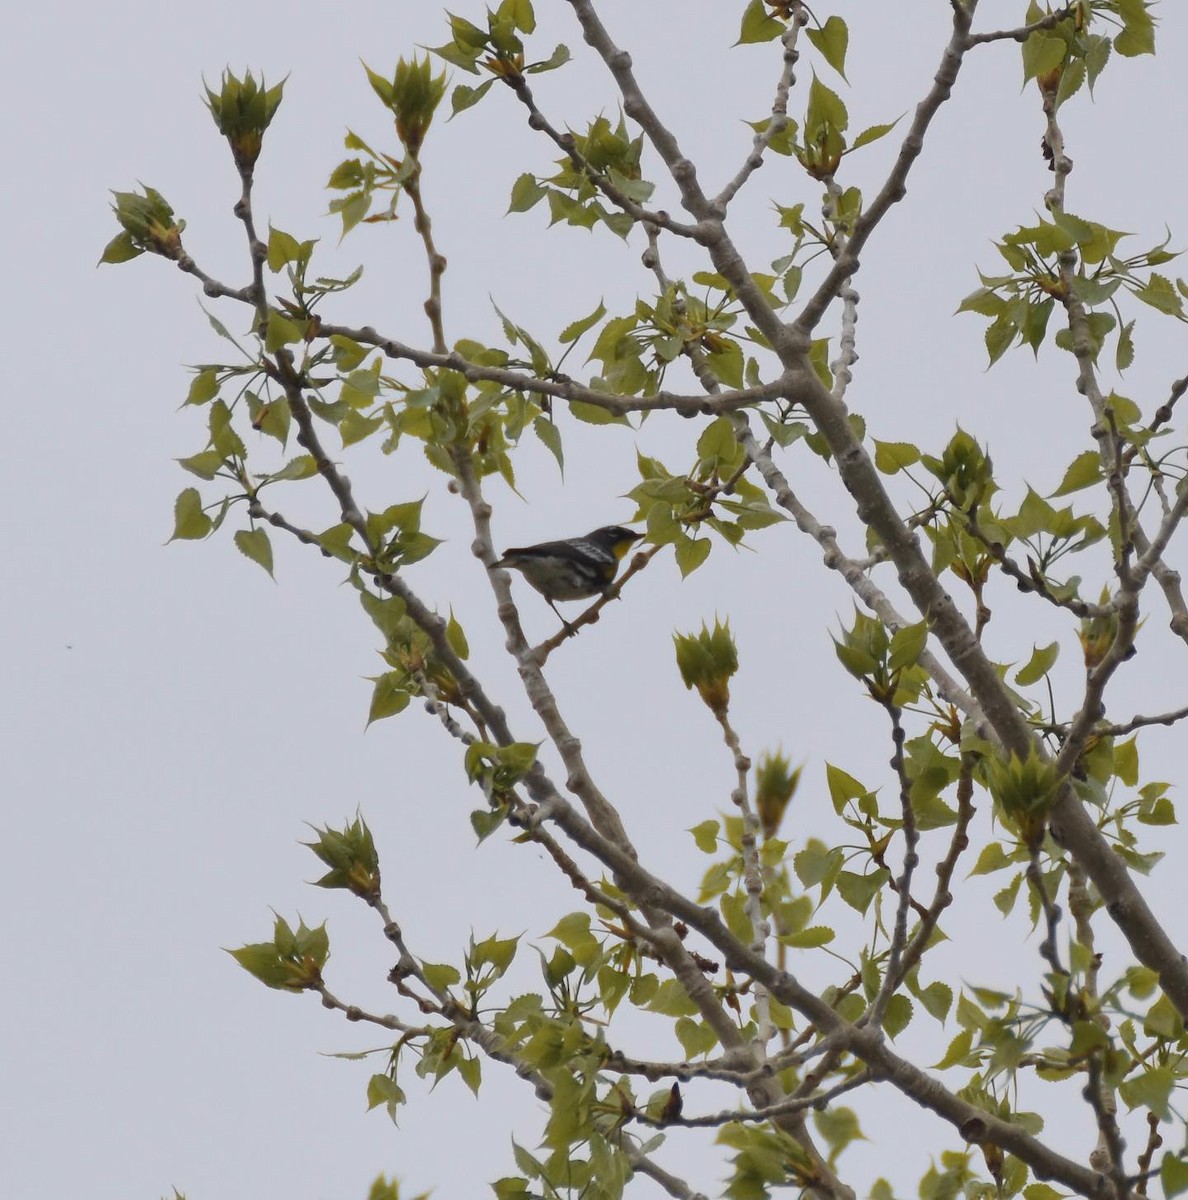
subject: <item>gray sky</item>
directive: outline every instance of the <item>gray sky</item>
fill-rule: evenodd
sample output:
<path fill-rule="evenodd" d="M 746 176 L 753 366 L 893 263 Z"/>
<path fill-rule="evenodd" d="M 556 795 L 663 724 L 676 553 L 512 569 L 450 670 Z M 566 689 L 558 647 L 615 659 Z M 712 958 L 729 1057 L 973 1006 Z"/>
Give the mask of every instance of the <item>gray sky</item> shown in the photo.
<path fill-rule="evenodd" d="M 305 886 L 318 873 L 303 822 L 339 824 L 360 806 L 377 835 L 389 897 L 418 953 L 458 962 L 469 931 L 540 938 L 573 903 L 538 854 L 497 837 L 476 851 L 466 814 L 480 802 L 438 727 L 419 710 L 363 732 L 377 639 L 335 566 L 275 536 L 277 584 L 233 549 L 229 526 L 208 545 L 166 545 L 175 494 L 195 481 L 171 461 L 204 448 L 202 417 L 179 411 L 192 365 L 220 353 L 190 282 L 156 259 L 94 269 L 114 226 L 106 190 L 152 184 L 188 222 L 186 245 L 212 275 L 244 281 L 233 168 L 199 96 L 227 64 L 290 80 L 258 169 L 257 216 L 319 245 L 327 274 L 366 261 L 366 281 L 331 312 L 425 345 L 422 262 L 409 223 L 359 230 L 340 247 L 323 186 L 348 126 L 390 148 L 386 121 L 357 60 L 388 72 L 399 54 L 447 40 L 437 5 L 357 3 L 343 20 L 304 0 L 286 7 L 216 2 L 199 6 L 42 4 L 12 10 L 3 47 L 6 296 L 9 455 L 2 478 L 8 606 L 1 636 L 9 699 L 0 737 L 5 776 L 7 986 L 0 1004 L 0 1190 L 8 1200 L 72 1193 L 103 1200 L 185 1191 L 191 1200 L 276 1196 L 358 1198 L 381 1169 L 442 1197 L 468 1195 L 512 1168 L 509 1137 L 533 1144 L 542 1122 L 524 1088 L 489 1063 L 479 1105 L 454 1077 L 404 1108 L 399 1129 L 363 1108 L 370 1066 L 317 1056 L 380 1045 L 383 1039 L 255 983 L 219 949 L 266 938 L 276 911 L 330 924 L 332 990 L 365 1006 L 388 1009 L 390 953 L 361 904 Z M 752 753 L 779 745 L 808 767 L 793 837 L 828 836 L 825 760 L 885 788 L 889 744 L 854 684 L 836 666 L 827 633 L 852 611 L 848 595 L 821 571 L 819 550 L 787 525 L 754 536 L 755 554 L 719 548 L 683 586 L 669 556 L 659 558 L 621 603 L 557 657 L 552 681 L 601 781 L 644 853 L 692 889 L 706 865 L 683 830 L 727 807 L 733 773 L 708 714 L 679 685 L 668 635 L 719 614 L 735 623 L 743 666 L 734 690 L 743 738 Z M 1021 91 L 1017 47 L 1003 43 L 973 54 L 899 206 L 862 259 L 859 362 L 850 401 L 880 437 L 942 445 L 958 422 L 987 440 L 1007 480 L 1051 492 L 1090 422 L 1066 356 L 1015 351 L 987 374 L 980 319 L 951 315 L 982 270 L 998 270 L 991 241 L 1039 211 L 1049 180 L 1037 148 L 1042 127 L 1035 89 Z M 547 338 L 604 299 L 613 312 L 650 293 L 639 241 L 546 226 L 545 208 L 504 218 L 512 181 L 524 170 L 546 173 L 557 154 L 527 131 L 510 95 L 497 94 L 431 136 L 424 186 L 443 253 L 448 337 L 498 338 L 491 302 Z M 1186 243 L 1182 125 L 1188 16 L 1165 4 L 1159 58 L 1120 63 L 1066 110 L 1070 211 L 1136 233 L 1131 248 Z M 738 166 L 779 68 L 773 47 L 730 48 L 744 4 L 613 2 L 600 10 L 711 187 Z M 521 499 L 492 483 L 499 542 L 514 545 L 630 518 L 636 445 L 680 470 L 694 431 L 675 419 L 594 438 L 569 421 L 565 482 L 535 446 L 519 460 Z M 371 509 L 429 494 L 424 526 L 448 543 L 408 576 L 422 594 L 465 622 L 477 668 L 528 740 L 536 739 L 457 500 L 409 456 L 380 462 L 369 446 L 347 466 Z M 948 4 L 830 5 L 851 21 L 851 129 L 896 118 L 924 95 L 947 35 Z M 584 51 L 566 5 L 538 0 L 540 58 L 561 39 L 583 60 L 537 81 L 541 103 L 560 126 L 616 109 L 610 82 Z M 759 270 L 788 248 L 770 218 L 770 202 L 818 204 L 815 188 L 778 158 L 753 181 L 737 235 Z M 1119 388 L 1153 410 L 1188 358 L 1182 327 L 1143 312 L 1136 364 Z M 991 652 L 1018 662 L 1061 629 L 999 587 Z M 873 1166 L 908 1192 L 947 1135 L 917 1115 L 921 1140 Z M 1120 685 L 1146 709 L 1185 701 L 1146 648 Z M 850 181 L 872 191 L 897 144 L 895 135 L 853 158 Z M 337 519 L 310 482 L 290 506 L 325 527 Z M 553 617 L 536 596 L 516 590 L 530 631 L 552 633 Z M 1020 22 L 1026 5 L 986 1 L 980 24 Z M 1152 762 L 1174 770 L 1177 732 L 1152 735 Z M 847 529 L 827 479 L 819 515 Z M 1161 913 L 1177 912 L 1157 876 Z"/>

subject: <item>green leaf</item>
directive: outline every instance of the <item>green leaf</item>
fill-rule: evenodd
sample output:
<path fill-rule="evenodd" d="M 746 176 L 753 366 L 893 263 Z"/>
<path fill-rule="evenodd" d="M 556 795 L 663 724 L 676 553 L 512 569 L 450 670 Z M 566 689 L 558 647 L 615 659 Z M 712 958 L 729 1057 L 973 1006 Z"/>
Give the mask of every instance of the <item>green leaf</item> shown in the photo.
<path fill-rule="evenodd" d="M 307 263 L 312 253 L 314 241 L 299 242 L 290 234 L 271 226 L 267 246 L 267 265 L 271 271 L 278 272 L 287 264 L 293 262 L 303 265 Z"/>
<path fill-rule="evenodd" d="M 382 416 L 367 417 L 356 410 L 352 409 L 344 414 L 338 425 L 339 435 L 344 448 L 363 441 L 384 426 L 386 419 Z"/>
<path fill-rule="evenodd" d="M 377 1073 L 373 1075 L 369 1081 L 367 1089 L 367 1107 L 369 1111 L 381 1105 L 386 1106 L 389 1116 L 395 1119 L 395 1111 L 398 1105 L 404 1103 L 406 1098 L 404 1092 L 389 1075 Z"/>
<path fill-rule="evenodd" d="M 189 405 L 202 405 L 213 399 L 219 392 L 217 370 L 214 366 L 201 369 L 195 376 L 190 385 L 185 403 Z"/>
<path fill-rule="evenodd" d="M 368 727 L 374 722 L 401 713 L 408 705 L 411 698 L 406 687 L 406 678 L 403 672 L 392 671 L 371 679 L 374 685 L 367 722 Z"/>
<path fill-rule="evenodd" d="M 474 1095 L 478 1096 L 481 1084 L 481 1060 L 476 1057 L 464 1057 L 458 1062 L 457 1067 L 460 1076 Z"/>
<path fill-rule="evenodd" d="M 1144 0 L 1117 0 L 1117 13 L 1122 18 L 1124 27 L 1114 40 L 1114 47 L 1119 54 L 1128 57 L 1155 53 L 1154 22 L 1149 10 L 1149 4 Z"/>
<path fill-rule="evenodd" d="M 826 945 L 832 942 L 836 935 L 834 930 L 825 926 L 811 926 L 797 932 L 781 935 L 778 940 L 785 945 L 796 948 L 814 948 Z"/>
<path fill-rule="evenodd" d="M 781 37 L 784 31 L 784 26 L 770 15 L 762 0 L 750 0 L 743 14 L 739 38 L 735 45 L 751 44 L 771 41 Z"/>
<path fill-rule="evenodd" d="M 463 84 L 457 84 L 451 94 L 452 116 L 455 116 L 478 103 L 486 94 L 496 81 L 494 76 L 475 87 L 471 87 Z"/>
<path fill-rule="evenodd" d="M 225 461 L 224 457 L 218 450 L 210 449 L 187 458 L 177 459 L 178 463 L 186 470 L 202 479 L 209 481 L 213 479 Z"/>
<path fill-rule="evenodd" d="M 1015 321 L 1008 315 L 1004 314 L 989 325 L 984 333 L 984 339 L 991 365 L 998 361 L 1014 342 L 1019 332 Z"/>
<path fill-rule="evenodd" d="M 845 80 L 845 61 L 848 45 L 848 27 L 842 18 L 835 15 L 829 17 L 819 29 L 805 28 L 805 34 L 822 55 L 825 61 Z"/>
<path fill-rule="evenodd" d="M 590 914 L 583 912 L 576 912 L 565 915 L 545 936 L 555 939 L 572 951 L 577 952 L 588 950 L 592 947 L 597 950 L 597 942 L 590 930 Z"/>
<path fill-rule="evenodd" d="M 1146 1108 L 1163 1120 L 1171 1120 L 1169 1100 L 1177 1081 L 1171 1067 L 1156 1065 L 1148 1068 L 1140 1074 L 1130 1077 L 1119 1086 L 1119 1094 L 1129 1109 Z"/>
<path fill-rule="evenodd" d="M 1146 285 L 1134 289 L 1134 293 L 1137 298 L 1157 310 L 1166 314 L 1184 318 L 1183 302 L 1170 279 L 1158 273 L 1152 273 Z"/>
<path fill-rule="evenodd" d="M 916 993 L 927 1012 L 935 1019 L 943 1024 L 951 1007 L 953 999 L 953 992 L 950 986 L 940 981 L 936 981 Z"/>
<path fill-rule="evenodd" d="M 132 260 L 145 252 L 142 248 L 136 247 L 131 235 L 127 230 L 123 230 L 108 242 L 101 255 L 99 263 L 117 264 Z"/>
<path fill-rule="evenodd" d="M 472 828 L 480 843 L 492 834 L 506 820 L 506 812 L 502 810 L 479 809 L 471 812 L 470 817 Z"/>
<path fill-rule="evenodd" d="M 574 400 L 569 405 L 569 411 L 577 419 L 591 425 L 628 424 L 627 418 L 623 415 L 615 412 L 596 404 Z"/>
<path fill-rule="evenodd" d="M 1066 1194 L 1061 1192 L 1046 1183 L 1030 1183 L 1021 1190 L 1025 1200 L 1064 1200 Z"/>
<path fill-rule="evenodd" d="M 837 875 L 837 886 L 839 894 L 846 903 L 861 913 L 865 913 L 874 897 L 886 883 L 891 873 L 885 868 L 880 868 L 866 875 L 843 870 Z"/>
<path fill-rule="evenodd" d="M 200 495 L 196 488 L 187 488 L 180 493 L 175 502 L 174 511 L 175 524 L 173 534 L 169 540 L 201 540 L 209 534 L 213 526 L 211 518 L 204 512 Z"/>
<path fill-rule="evenodd" d="M 729 419 L 723 416 L 717 418 L 709 423 L 698 437 L 696 448 L 699 456 L 703 461 L 717 463 L 734 461 L 739 455 L 739 448 L 734 436 L 733 427 Z"/>
<path fill-rule="evenodd" d="M 1170 798 L 1163 796 L 1155 799 L 1149 808 L 1145 807 L 1138 813 L 1138 821 L 1147 825 L 1172 825 L 1178 823 L 1174 805 Z"/>
<path fill-rule="evenodd" d="M 548 416 L 540 415 L 533 419 L 532 426 L 533 432 L 554 457 L 563 475 L 564 469 L 564 458 L 561 432 L 555 423 Z"/>
<path fill-rule="evenodd" d="M 754 935 L 750 917 L 747 912 L 745 895 L 737 893 L 727 893 L 720 898 L 719 905 L 724 919 L 731 933 L 742 943 L 749 945 Z"/>
<path fill-rule="evenodd" d="M 962 1029 L 950 1043 L 942 1059 L 933 1065 L 934 1070 L 944 1070 L 965 1063 L 972 1049 L 973 1035 L 971 1029 Z"/>
<path fill-rule="evenodd" d="M 708 819 L 695 826 L 690 830 L 698 849 L 707 854 L 713 853 L 717 850 L 720 824 L 717 820 Z"/>
<path fill-rule="evenodd" d="M 267 322 L 265 340 L 265 350 L 269 353 L 273 353 L 285 345 L 295 343 L 304 339 L 304 328 L 275 310 L 270 310 Z"/>
<path fill-rule="evenodd" d="M 469 646 L 462 627 L 455 617 L 451 608 L 450 616 L 446 628 L 446 639 L 450 647 L 458 657 L 464 661 L 469 658 Z"/>
<path fill-rule="evenodd" d="M 240 530 L 235 533 L 233 539 L 236 546 L 244 556 L 261 566 L 273 578 L 273 556 L 270 541 L 265 530 L 261 528 L 252 530 Z"/>
<path fill-rule="evenodd" d="M 706 355 L 707 364 L 720 381 L 730 388 L 742 388 L 743 383 L 744 356 L 741 346 L 732 340 L 719 339 L 720 346 Z"/>
<path fill-rule="evenodd" d="M 508 212 L 523 212 L 529 210 L 548 194 L 547 189 L 539 185 L 535 177 L 529 173 L 524 173 L 517 178 L 513 186 Z"/>
<path fill-rule="evenodd" d="M 279 441 L 282 447 L 286 447 L 291 421 L 291 413 L 287 398 L 281 395 L 265 404 L 255 393 L 250 391 L 245 392 L 252 428 Z"/>
<path fill-rule="evenodd" d="M 884 1027 L 888 1036 L 893 1039 L 910 1023 L 914 1011 L 910 1000 L 904 995 L 897 993 L 891 996 L 886 1008 L 884 1020 Z"/>
<path fill-rule="evenodd" d="M 1094 485 L 1102 480 L 1101 458 L 1097 451 L 1088 450 L 1077 456 L 1069 466 L 1058 488 L 1051 494 L 1054 499 Z"/>
<path fill-rule="evenodd" d="M 1095 83 L 1108 63 L 1112 50 L 1111 40 L 1106 35 L 1091 35 L 1086 38 L 1086 48 L 1084 58 L 1089 89 L 1092 96 Z"/>
<path fill-rule="evenodd" d="M 558 336 L 558 340 L 562 345 L 576 342 L 586 332 L 602 319 L 606 312 L 605 306 L 601 301 L 594 311 L 586 317 L 578 319 L 567 326 Z"/>
<path fill-rule="evenodd" d="M 461 974 L 456 968 L 449 964 L 436 964 L 425 962 L 421 963 L 421 970 L 430 986 L 438 990 L 444 990 L 451 986 L 455 985 L 461 981 Z"/>
<path fill-rule="evenodd" d="M 970 872 L 971 876 L 991 873 L 1011 866 L 1014 860 L 1007 854 L 999 842 L 995 841 L 989 843 L 982 849 L 974 866 Z"/>
<path fill-rule="evenodd" d="M 355 558 L 355 553 L 351 546 L 355 531 L 351 525 L 343 522 L 329 528 L 317 537 L 318 545 L 333 557 L 345 562 L 353 562 Z"/>
<path fill-rule="evenodd" d="M 524 69 L 524 74 L 536 74 L 554 70 L 570 61 L 572 54 L 565 44 L 559 43 L 554 49 L 549 58 L 526 65 Z"/>
<path fill-rule="evenodd" d="M 793 864 L 797 877 L 805 888 L 823 884 L 823 893 L 827 894 L 844 860 L 844 853 L 840 848 L 830 847 L 818 839 L 810 838 L 804 849 L 794 855 Z"/>
<path fill-rule="evenodd" d="M 1136 736 L 1125 741 L 1115 742 L 1113 749 L 1113 766 L 1115 774 L 1127 787 L 1136 787 L 1138 782 L 1139 764 Z"/>
<path fill-rule="evenodd" d="M 892 475 L 918 462 L 922 456 L 918 447 L 911 443 L 901 442 L 885 442 L 874 438 L 876 467 L 881 473 Z"/>
<path fill-rule="evenodd" d="M 897 630 L 891 638 L 889 664 L 891 670 L 898 670 L 904 667 L 916 665 L 927 643 L 928 629 L 926 620 Z"/>
<path fill-rule="evenodd" d="M 489 965 L 500 975 L 505 973 L 513 960 L 518 948 L 519 936 L 503 939 L 493 936 L 473 944 L 470 959 L 473 966 Z M 584 917 L 588 914 L 577 914 Z"/>
<path fill-rule="evenodd" d="M 1160 1180 L 1165 1200 L 1170 1200 L 1188 1189 L 1188 1161 L 1177 1155 L 1168 1152 L 1163 1158 L 1160 1168 Z"/>
<path fill-rule="evenodd" d="M 898 118 L 894 122 L 883 124 L 877 124 L 869 127 L 857 135 L 847 152 L 851 152 L 880 139 L 893 130 L 898 123 Z"/>
<path fill-rule="evenodd" d="M 1023 875 L 1020 871 L 1014 877 L 1011 883 L 997 892 L 993 898 L 993 902 L 1000 913 L 1004 916 L 1009 915 L 1013 910 L 1021 886 Z"/>
<path fill-rule="evenodd" d="M 848 112 L 841 98 L 814 75 L 810 90 L 804 129 L 806 140 L 815 139 L 825 128 L 844 133 L 848 125 Z"/>
<path fill-rule="evenodd" d="M 349 372 L 358 367 L 371 352 L 371 348 L 362 345 L 343 335 L 335 334 L 329 339 L 333 348 L 335 365 L 342 371 Z"/>
<path fill-rule="evenodd" d="M 1133 364 L 1135 354 L 1133 335 L 1135 321 L 1131 320 L 1123 325 L 1119 332 L 1115 357 L 1116 368 L 1121 374 Z"/>
<path fill-rule="evenodd" d="M 839 1153 L 854 1140 L 864 1140 L 856 1113 L 852 1110 L 844 1106 L 833 1104 L 826 1108 L 815 1110 L 813 1114 L 813 1122 L 821 1136 L 831 1149 L 831 1156 Z"/>
<path fill-rule="evenodd" d="M 1059 642 L 1054 642 L 1046 646 L 1033 648 L 1033 653 L 1027 664 L 1018 671 L 1015 676 L 1015 682 L 1020 686 L 1028 686 L 1037 682 L 1046 676 L 1056 661 L 1059 654 Z"/>
<path fill-rule="evenodd" d="M 679 541 L 675 550 L 675 559 L 684 579 L 706 561 L 712 548 L 709 538 L 691 538 L 687 537 Z"/>
<path fill-rule="evenodd" d="M 830 763 L 826 763 L 827 781 L 831 799 L 836 813 L 840 816 L 849 801 L 860 799 L 868 794 L 868 789 L 848 773 Z"/>
<path fill-rule="evenodd" d="M 693 1060 L 713 1050 L 718 1043 L 717 1035 L 704 1023 L 688 1017 L 679 1017 L 675 1023 L 674 1031 L 681 1044 L 686 1060 Z"/>
<path fill-rule="evenodd" d="M 269 476 L 270 481 L 297 481 L 310 478 L 317 474 L 317 462 L 311 454 L 302 454 L 296 456 L 288 462 L 278 471 Z"/>
<path fill-rule="evenodd" d="M 1022 59 L 1024 74 L 1024 82 L 1046 75 L 1057 68 L 1064 62 L 1069 46 L 1063 38 L 1049 30 L 1033 32 L 1022 45 Z"/>

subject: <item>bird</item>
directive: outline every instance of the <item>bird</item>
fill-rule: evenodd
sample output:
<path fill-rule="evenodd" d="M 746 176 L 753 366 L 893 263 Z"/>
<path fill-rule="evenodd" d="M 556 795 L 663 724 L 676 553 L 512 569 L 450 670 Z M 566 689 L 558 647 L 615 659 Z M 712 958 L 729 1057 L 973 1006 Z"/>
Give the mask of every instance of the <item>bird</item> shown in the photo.
<path fill-rule="evenodd" d="M 579 600 L 605 594 L 615 579 L 620 562 L 632 544 L 642 538 L 642 534 L 618 525 L 600 527 L 583 536 L 508 549 L 492 566 L 520 571 L 529 584 L 544 597 L 567 630 L 572 628 L 555 606 L 555 601 Z"/>

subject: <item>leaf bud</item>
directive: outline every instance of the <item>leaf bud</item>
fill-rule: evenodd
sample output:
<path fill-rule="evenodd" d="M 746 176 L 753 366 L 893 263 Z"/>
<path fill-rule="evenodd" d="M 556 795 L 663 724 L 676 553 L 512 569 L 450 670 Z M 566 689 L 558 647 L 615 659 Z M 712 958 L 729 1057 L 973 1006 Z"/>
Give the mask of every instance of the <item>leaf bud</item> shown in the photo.
<path fill-rule="evenodd" d="M 368 77 L 374 90 L 381 100 L 394 114 L 397 134 L 407 151 L 415 157 L 423 143 L 437 107 L 446 92 L 446 73 L 434 76 L 429 58 L 422 60 L 414 57 L 411 61 L 398 60 L 393 78 L 389 80 L 367 68 Z"/>
<path fill-rule="evenodd" d="M 314 829 L 318 836 L 316 841 L 304 844 L 331 870 L 316 882 L 317 887 L 347 889 L 370 903 L 380 897 L 380 872 L 378 856 L 370 830 L 360 816 L 340 831 L 328 828 Z"/>
<path fill-rule="evenodd" d="M 220 89 L 217 93 L 206 87 L 207 105 L 218 128 L 230 145 L 237 168 L 242 171 L 250 171 L 259 156 L 264 132 L 269 125 L 283 97 L 284 80 L 269 90 L 262 75 L 258 84 L 249 71 L 241 78 L 224 70 Z"/>
<path fill-rule="evenodd" d="M 112 209 L 122 230 L 105 248 L 101 261 L 115 263 L 129 260 L 145 252 L 155 253 L 174 260 L 182 255 L 181 234 L 185 227 L 185 222 L 176 220 L 172 209 L 162 195 L 153 188 L 145 186 L 141 192 L 113 192 L 115 199 Z"/>
<path fill-rule="evenodd" d="M 756 769 L 755 804 L 765 839 L 772 837 L 778 833 L 787 807 L 799 784 L 802 767 L 792 768 L 789 760 L 780 751 L 762 756 Z"/>
<path fill-rule="evenodd" d="M 737 650 L 727 622 L 723 624 L 716 619 L 712 632 L 704 624 L 699 634 L 674 634 L 674 643 L 678 667 L 686 687 L 690 689 L 696 688 L 704 702 L 715 713 L 724 712 L 729 704 L 729 680 L 738 668 Z"/>

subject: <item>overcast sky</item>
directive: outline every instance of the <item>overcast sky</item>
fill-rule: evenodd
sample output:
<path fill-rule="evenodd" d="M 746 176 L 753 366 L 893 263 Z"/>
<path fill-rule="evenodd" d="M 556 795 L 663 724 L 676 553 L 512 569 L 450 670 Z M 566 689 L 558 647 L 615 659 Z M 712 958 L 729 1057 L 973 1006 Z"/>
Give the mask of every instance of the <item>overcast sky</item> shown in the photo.
<path fill-rule="evenodd" d="M 387 72 L 400 54 L 447 39 L 434 3 L 353 3 L 347 17 L 302 0 L 284 7 L 214 1 L 199 6 L 24 4 L 7 13 L 2 58 L 8 446 L 2 478 L 6 565 L 3 896 L 7 978 L 0 1005 L 0 1193 L 8 1200 L 60 1195 L 149 1200 L 176 1186 L 194 1200 L 281 1196 L 357 1200 L 380 1170 L 444 1197 L 471 1195 L 511 1168 L 510 1136 L 532 1145 L 543 1122 L 525 1088 L 489 1063 L 480 1104 L 452 1077 L 429 1096 L 415 1086 L 398 1130 L 364 1105 L 369 1066 L 318 1055 L 380 1046 L 383 1039 L 324 1013 L 313 999 L 266 992 L 219 949 L 268 937 L 272 912 L 330 923 L 332 990 L 367 1007 L 390 1009 L 390 952 L 360 903 L 306 886 L 318 873 L 303 822 L 339 824 L 360 808 L 376 832 L 390 901 L 418 954 L 457 962 L 469 933 L 541 936 L 573 903 L 538 853 L 497 836 L 476 850 L 466 814 L 479 803 L 442 731 L 419 709 L 363 731 L 378 641 L 334 564 L 276 537 L 276 583 L 235 551 L 228 527 L 208 544 L 168 544 L 175 494 L 194 482 L 172 460 L 204 448 L 202 416 L 179 410 L 193 365 L 220 353 L 191 282 L 157 259 L 95 269 L 114 226 L 107 191 L 152 184 L 188 222 L 186 244 L 211 274 L 244 282 L 233 166 L 199 96 L 227 65 L 289 80 L 257 173 L 257 216 L 319 245 L 326 274 L 367 263 L 365 283 L 327 312 L 426 345 L 422 264 L 409 222 L 357 231 L 340 246 L 324 185 L 348 126 L 389 149 L 393 140 L 358 60 Z M 686 584 L 662 555 L 613 609 L 556 657 L 551 674 L 565 712 L 643 853 L 691 889 L 706 865 L 684 830 L 727 807 L 733 772 L 708 715 L 679 685 L 668 634 L 721 614 L 736 625 L 742 662 L 735 707 L 748 750 L 782 747 L 807 770 L 792 837 L 833 836 L 822 779 L 827 759 L 882 787 L 890 745 L 856 685 L 836 667 L 828 634 L 851 614 L 850 596 L 820 569 L 820 551 L 788 525 L 756 534 L 753 554 L 719 548 Z M 862 258 L 859 363 L 849 400 L 880 437 L 942 445 L 958 422 L 986 439 L 1007 481 L 1051 492 L 1090 423 L 1067 356 L 1016 351 L 987 373 L 980 319 L 952 313 L 997 259 L 990 242 L 1037 213 L 1050 179 L 1038 149 L 1042 123 L 1035 88 L 1021 89 L 1018 47 L 1005 42 L 972 55 L 900 205 Z M 651 292 L 639 241 L 546 226 L 545 210 L 505 217 L 511 184 L 522 171 L 546 173 L 557 154 L 527 130 L 510 94 L 499 93 L 432 134 L 424 188 L 443 254 L 448 337 L 498 338 L 493 305 L 547 338 L 603 300 L 616 312 Z M 1070 211 L 1134 232 L 1133 249 L 1188 241 L 1182 144 L 1188 23 L 1181 6 L 1162 5 L 1159 58 L 1120 62 L 1066 110 Z M 599 7 L 710 188 L 736 169 L 779 70 L 774 47 L 731 47 L 744 4 L 613 0 Z M 537 446 L 518 460 L 520 498 L 492 482 L 499 543 L 522 544 L 631 518 L 636 446 L 682 470 L 695 429 L 675 418 L 596 437 L 568 421 L 565 480 Z M 526 740 L 538 740 L 469 542 L 466 513 L 429 470 L 408 459 L 383 460 L 369 448 L 347 464 L 368 508 L 428 495 L 424 526 L 447 544 L 408 576 L 425 597 L 465 622 L 477 667 Z M 925 94 L 948 34 L 947 2 L 827 6 L 851 20 L 851 129 L 897 118 Z M 580 61 L 537 82 L 541 103 L 559 126 L 617 112 L 609 79 L 588 57 L 565 3 L 538 0 L 540 57 L 565 40 Z M 754 180 L 735 234 L 760 271 L 787 248 L 769 204 L 819 203 L 815 189 L 783 159 Z M 1152 411 L 1188 359 L 1182 327 L 1144 312 L 1136 364 L 1120 387 Z M 999 587 L 991 653 L 1017 662 L 1061 629 Z M 857 1172 L 858 1185 L 883 1172 L 907 1195 L 948 1132 L 914 1111 L 921 1137 Z M 1147 709 L 1185 701 L 1146 649 L 1120 684 Z M 873 191 L 895 149 L 894 136 L 853 158 L 851 182 Z M 556 623 L 539 597 L 517 587 L 527 628 L 544 636 Z M 1182 938 L 1182 895 L 1157 874 L 1156 904 Z M 338 519 L 310 482 L 293 508 L 326 527 Z M 1019 23 L 1026 5 L 986 0 L 980 25 Z M 1178 732 L 1152 734 L 1152 761 L 1174 771 Z M 821 518 L 848 525 L 826 480 Z M 456 0 L 455 11 L 481 21 L 481 7 Z M 978 927 L 978 949 L 1002 931 Z"/>

